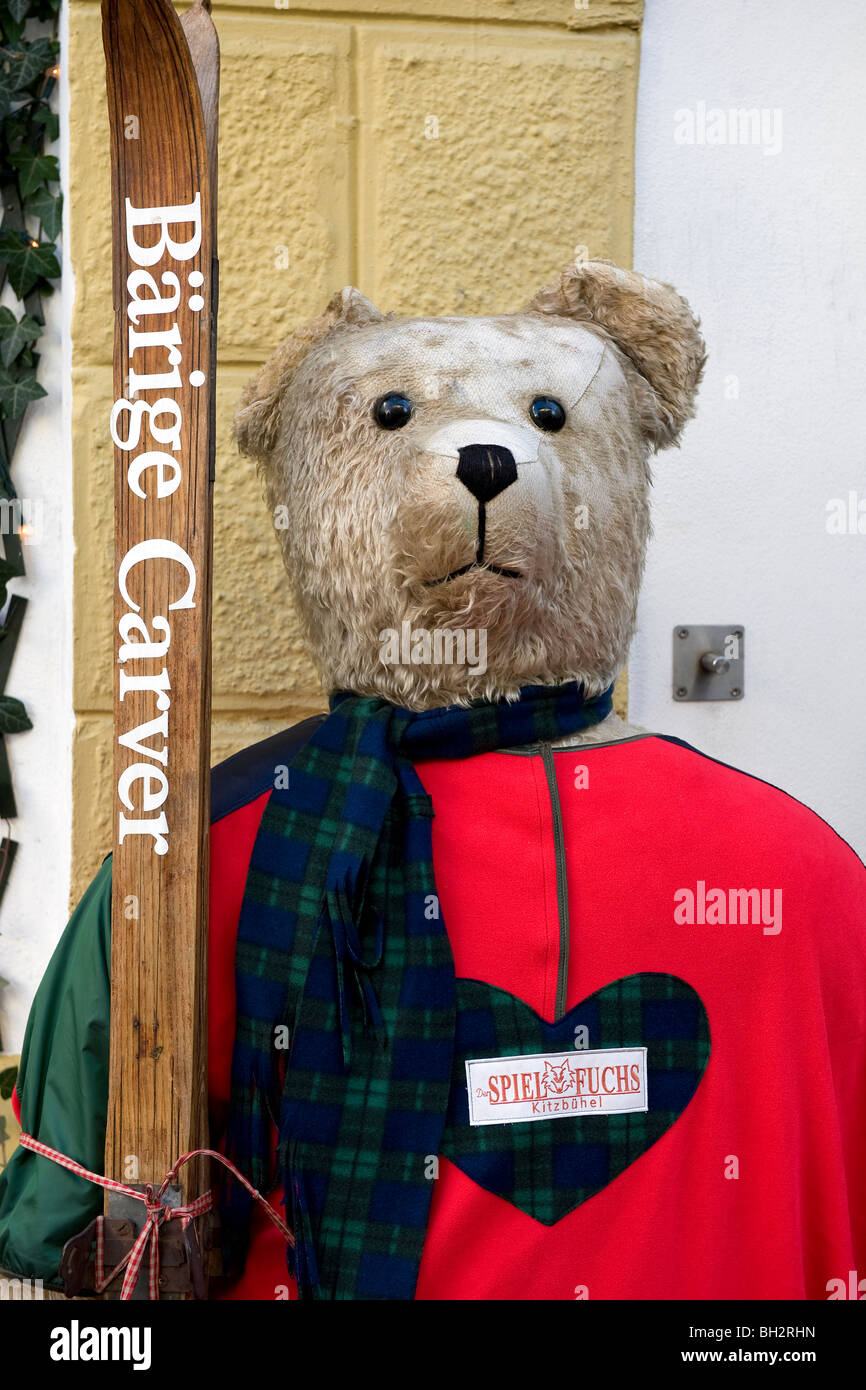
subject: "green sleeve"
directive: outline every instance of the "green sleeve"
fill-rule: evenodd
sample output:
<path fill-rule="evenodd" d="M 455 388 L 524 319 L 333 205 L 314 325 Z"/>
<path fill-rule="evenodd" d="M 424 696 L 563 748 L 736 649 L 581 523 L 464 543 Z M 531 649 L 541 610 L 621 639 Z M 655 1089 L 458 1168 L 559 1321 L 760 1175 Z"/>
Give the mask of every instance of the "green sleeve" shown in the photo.
<path fill-rule="evenodd" d="M 103 1173 L 107 1102 L 109 1045 L 111 858 L 105 860 L 69 921 L 36 994 L 26 1030 L 17 1085 L 23 1130 L 95 1172 Z M 63 1245 L 103 1210 L 103 1189 L 18 1146 L 0 1177 L 0 1268 L 59 1287 L 58 1267 Z"/>

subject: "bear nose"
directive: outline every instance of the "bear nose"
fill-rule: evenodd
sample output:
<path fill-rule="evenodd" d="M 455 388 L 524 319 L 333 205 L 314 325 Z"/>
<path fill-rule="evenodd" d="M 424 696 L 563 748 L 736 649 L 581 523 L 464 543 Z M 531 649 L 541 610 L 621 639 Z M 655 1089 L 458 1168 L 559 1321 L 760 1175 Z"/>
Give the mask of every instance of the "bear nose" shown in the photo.
<path fill-rule="evenodd" d="M 459 448 L 459 460 L 456 476 L 480 503 L 488 503 L 518 479 L 517 466 L 511 450 L 501 445 L 475 443 Z"/>

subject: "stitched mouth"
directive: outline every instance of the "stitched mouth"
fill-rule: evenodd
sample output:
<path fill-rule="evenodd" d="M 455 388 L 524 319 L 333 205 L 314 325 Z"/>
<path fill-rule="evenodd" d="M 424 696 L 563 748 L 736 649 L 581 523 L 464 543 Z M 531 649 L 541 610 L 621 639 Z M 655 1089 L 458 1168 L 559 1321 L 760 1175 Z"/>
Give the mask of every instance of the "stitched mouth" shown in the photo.
<path fill-rule="evenodd" d="M 448 582 L 474 570 L 482 570 L 504 577 L 518 579 L 523 577 L 522 572 L 498 566 L 489 562 L 480 562 L 476 559 L 469 563 L 440 578 L 425 582 L 425 587 L 431 587 Z"/>
<path fill-rule="evenodd" d="M 484 501 L 478 501 L 478 529 L 476 545 L 476 554 L 474 560 L 442 577 L 434 580 L 425 582 L 425 587 L 431 587 L 448 582 L 476 569 L 484 570 L 503 577 L 518 579 L 524 577 L 520 571 L 498 566 L 484 559 L 484 553 L 486 538 L 486 505 Z"/>

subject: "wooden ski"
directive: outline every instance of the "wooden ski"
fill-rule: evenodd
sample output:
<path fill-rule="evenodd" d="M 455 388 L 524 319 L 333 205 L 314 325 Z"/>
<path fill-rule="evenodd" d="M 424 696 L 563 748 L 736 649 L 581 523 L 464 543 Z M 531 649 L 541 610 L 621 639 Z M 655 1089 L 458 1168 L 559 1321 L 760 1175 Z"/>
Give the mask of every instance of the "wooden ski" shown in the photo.
<path fill-rule="evenodd" d="M 111 140 L 113 225 L 114 397 L 110 428 L 115 448 L 114 846 L 112 876 L 111 1048 L 105 1174 L 134 1187 L 160 1183 L 182 1153 L 207 1145 L 207 1010 L 206 1005 L 210 718 L 210 620 L 216 297 L 215 185 L 218 46 L 207 6 L 197 2 L 181 22 L 169 0 L 102 0 Z M 190 1200 L 208 1188 L 206 1164 L 198 1159 L 184 1167 L 173 1203 Z M 142 1204 L 110 1194 L 106 1214 L 142 1225 Z M 146 1272 L 142 1270 L 135 1296 L 146 1296 Z"/>

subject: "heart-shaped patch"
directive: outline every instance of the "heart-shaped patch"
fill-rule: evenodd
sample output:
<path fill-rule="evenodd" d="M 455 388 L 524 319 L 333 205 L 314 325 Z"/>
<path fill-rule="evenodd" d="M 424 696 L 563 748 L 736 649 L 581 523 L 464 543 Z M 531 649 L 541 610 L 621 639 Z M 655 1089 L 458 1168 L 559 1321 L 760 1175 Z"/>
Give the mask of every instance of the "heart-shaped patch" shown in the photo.
<path fill-rule="evenodd" d="M 707 1013 L 697 992 L 683 980 L 666 973 L 640 973 L 617 980 L 588 997 L 555 1023 L 548 1023 L 517 998 L 487 983 L 463 979 L 457 981 L 458 1015 L 450 1102 L 442 1152 L 475 1182 L 545 1225 L 552 1225 L 609 1184 L 642 1155 L 675 1123 L 695 1094 L 711 1054 Z M 544 1061 L 542 1054 L 570 1054 L 565 1063 L 547 1064 L 551 1096 L 560 1093 L 580 1063 L 582 1051 L 621 1050 L 645 1048 L 645 1109 L 624 1113 L 604 1113 L 591 1109 L 508 1123 L 470 1123 L 466 1063 L 478 1059 L 542 1058 L 540 1062 L 526 1063 L 526 1076 Z M 522 1068 L 506 1067 L 502 1070 L 519 1078 Z"/>

